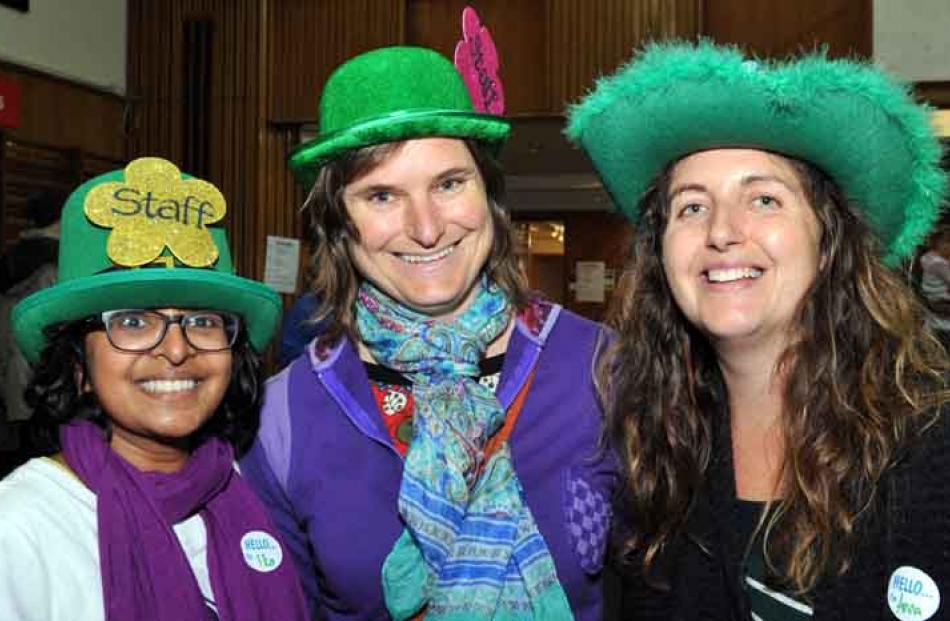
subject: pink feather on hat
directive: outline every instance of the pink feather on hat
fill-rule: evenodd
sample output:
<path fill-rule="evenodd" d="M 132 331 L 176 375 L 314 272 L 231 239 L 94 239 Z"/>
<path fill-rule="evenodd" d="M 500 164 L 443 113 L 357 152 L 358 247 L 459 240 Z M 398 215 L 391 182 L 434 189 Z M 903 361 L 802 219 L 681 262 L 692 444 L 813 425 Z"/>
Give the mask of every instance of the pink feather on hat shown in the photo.
<path fill-rule="evenodd" d="M 462 14 L 463 38 L 457 44 L 454 55 L 454 63 L 467 86 L 477 112 L 499 115 L 504 115 L 504 93 L 498 73 L 499 63 L 496 47 L 488 29 L 482 25 L 478 15 L 473 8 L 466 6 Z"/>

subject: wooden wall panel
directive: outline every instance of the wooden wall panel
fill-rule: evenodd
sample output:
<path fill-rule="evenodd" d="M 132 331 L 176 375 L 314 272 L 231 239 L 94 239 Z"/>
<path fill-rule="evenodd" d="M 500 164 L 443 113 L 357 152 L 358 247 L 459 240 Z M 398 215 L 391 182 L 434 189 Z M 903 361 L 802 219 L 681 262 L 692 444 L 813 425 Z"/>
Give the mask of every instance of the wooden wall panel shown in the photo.
<path fill-rule="evenodd" d="M 672 38 L 694 38 L 698 32 L 700 13 L 699 0 L 548 0 L 550 7 L 550 32 L 548 42 L 550 50 L 550 90 L 549 111 L 562 114 L 567 104 L 576 100 L 592 87 L 596 78 L 612 71 L 631 56 L 632 51 L 646 41 Z"/>
<path fill-rule="evenodd" d="M 184 154 L 184 22 L 189 19 L 210 19 L 213 28 L 210 75 L 209 180 L 219 187 L 228 201 L 229 215 L 227 223 L 237 270 L 250 277 L 261 278 L 265 234 L 258 208 L 259 169 L 261 133 L 265 123 L 262 101 L 265 68 L 262 63 L 264 6 L 263 0 L 132 0 L 129 4 L 129 93 L 135 105 L 135 118 L 129 149 L 133 156 L 158 155 L 180 163 Z"/>
<path fill-rule="evenodd" d="M 128 94 L 132 108 L 130 139 L 130 156 L 153 155 L 167 158 L 172 161 L 180 161 L 183 154 L 180 82 L 176 68 L 180 65 L 182 12 L 181 3 L 167 0 L 131 0 L 128 4 Z"/>
<path fill-rule="evenodd" d="M 118 95 L 12 64 L 0 62 L 0 76 L 18 82 L 21 92 L 19 127 L 0 131 L 3 146 L 0 150 L 0 250 L 8 247 L 28 224 L 26 200 L 33 194 L 50 189 L 71 189 L 90 175 L 119 167 L 126 158 L 126 140 L 124 130 L 125 99 Z"/>
<path fill-rule="evenodd" d="M 872 0 L 797 0 L 793 2 L 763 2 L 759 0 L 703 0 L 703 14 L 702 33 L 720 42 L 737 44 L 760 55 L 780 57 L 806 50 L 810 51 L 821 45 L 827 45 L 831 56 L 871 56 L 873 41 Z"/>
<path fill-rule="evenodd" d="M 343 61 L 361 52 L 379 47 L 401 43 L 404 37 L 405 2 L 397 0 L 275 0 L 269 3 L 268 20 L 270 65 L 269 80 L 269 119 L 281 121 L 314 121 L 317 117 L 317 103 L 324 83 L 332 70 Z"/>
<path fill-rule="evenodd" d="M 0 61 L 0 75 L 18 82 L 21 88 L 21 123 L 18 128 L 5 130 L 7 135 L 15 139 L 45 144 L 52 147 L 75 148 L 102 156 L 118 159 L 125 157 L 125 137 L 123 129 L 124 100 L 121 96 L 78 84 Z"/>

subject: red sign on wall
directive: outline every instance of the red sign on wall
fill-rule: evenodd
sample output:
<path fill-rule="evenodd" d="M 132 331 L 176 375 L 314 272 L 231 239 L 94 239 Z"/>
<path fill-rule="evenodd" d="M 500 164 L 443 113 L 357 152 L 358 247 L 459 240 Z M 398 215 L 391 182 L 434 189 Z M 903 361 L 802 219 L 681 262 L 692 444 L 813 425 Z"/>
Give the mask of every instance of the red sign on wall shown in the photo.
<path fill-rule="evenodd" d="M 15 128 L 19 126 L 20 120 L 21 88 L 19 82 L 12 79 L 0 76 L 0 126 L 10 128 Z"/>

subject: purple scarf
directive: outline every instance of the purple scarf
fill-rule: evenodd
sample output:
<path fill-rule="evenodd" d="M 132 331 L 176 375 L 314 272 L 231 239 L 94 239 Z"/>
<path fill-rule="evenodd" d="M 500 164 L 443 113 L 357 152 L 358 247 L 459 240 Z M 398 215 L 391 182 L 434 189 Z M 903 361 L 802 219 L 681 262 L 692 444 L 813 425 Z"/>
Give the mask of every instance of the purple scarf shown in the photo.
<path fill-rule="evenodd" d="M 309 618 L 291 556 L 280 541 L 259 500 L 233 468 L 233 448 L 215 437 L 197 447 L 180 473 L 142 473 L 109 448 L 102 429 L 88 421 L 76 421 L 60 428 L 60 439 L 67 464 L 96 495 L 100 561 L 106 620 L 115 621 L 134 619 L 174 621 L 207 619 L 211 616 L 185 554 L 171 526 L 200 511 L 207 530 L 210 579 L 220 621 L 295 621 Z"/>

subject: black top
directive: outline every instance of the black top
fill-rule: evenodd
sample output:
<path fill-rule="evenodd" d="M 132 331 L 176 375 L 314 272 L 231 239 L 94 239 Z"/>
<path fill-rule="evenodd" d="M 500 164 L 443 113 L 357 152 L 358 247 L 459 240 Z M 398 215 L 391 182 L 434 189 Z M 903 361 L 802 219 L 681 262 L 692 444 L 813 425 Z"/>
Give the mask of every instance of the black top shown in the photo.
<path fill-rule="evenodd" d="M 750 541 L 755 536 L 749 547 L 743 563 L 743 586 L 749 599 L 753 619 L 764 621 L 804 621 L 812 617 L 811 603 L 807 598 L 776 585 L 770 578 L 763 545 L 764 534 L 763 528 L 759 528 L 760 523 L 764 523 L 763 514 L 767 503 L 740 499 L 736 501 L 736 513 L 738 517 L 737 529 L 741 531 L 743 540 Z"/>
<path fill-rule="evenodd" d="M 10 288 L 26 278 L 47 263 L 56 263 L 58 255 L 58 240 L 44 237 L 20 239 L 9 252 L 0 256 L 0 293 L 4 293 Z"/>
<path fill-rule="evenodd" d="M 893 621 L 897 619 L 950 619 L 950 424 L 945 413 L 919 437 L 886 473 L 878 486 L 875 504 L 860 516 L 856 525 L 855 550 L 849 569 L 842 576 L 829 576 L 819 581 L 813 596 L 813 620 Z M 748 533 L 736 526 L 742 522 L 740 505 L 736 500 L 728 414 L 718 417 L 714 453 L 708 477 L 697 494 L 683 529 L 666 548 L 660 563 L 669 586 L 664 589 L 648 586 L 634 568 L 620 568 L 608 595 L 614 600 L 608 603 L 609 619 L 673 619 L 683 621 L 750 621 L 753 612 L 743 570 Z M 938 610 L 929 617 L 923 615 L 937 600 L 937 590 L 942 601 Z"/>

